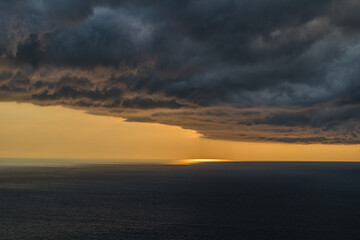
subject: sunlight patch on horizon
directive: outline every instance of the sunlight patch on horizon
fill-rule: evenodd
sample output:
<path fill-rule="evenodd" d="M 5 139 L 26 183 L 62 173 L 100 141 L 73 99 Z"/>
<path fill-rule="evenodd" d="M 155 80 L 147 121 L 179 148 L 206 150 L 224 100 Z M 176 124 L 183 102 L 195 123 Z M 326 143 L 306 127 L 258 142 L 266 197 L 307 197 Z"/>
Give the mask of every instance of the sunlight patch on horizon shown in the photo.
<path fill-rule="evenodd" d="M 214 163 L 231 162 L 235 162 L 231 160 L 221 159 L 181 159 L 183 160 L 178 160 L 172 163 L 174 165 L 188 165 L 204 163 Z"/>

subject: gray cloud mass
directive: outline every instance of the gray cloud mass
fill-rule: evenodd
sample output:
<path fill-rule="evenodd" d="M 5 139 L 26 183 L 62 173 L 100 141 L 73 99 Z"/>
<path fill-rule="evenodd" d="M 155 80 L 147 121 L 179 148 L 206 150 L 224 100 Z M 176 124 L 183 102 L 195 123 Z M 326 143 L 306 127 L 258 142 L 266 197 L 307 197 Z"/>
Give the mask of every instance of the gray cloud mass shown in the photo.
<path fill-rule="evenodd" d="M 16 0 L 10 1 L 0 0 L 0 101 L 28 102 L 40 105 L 59 105 L 86 110 L 90 113 L 125 117 L 127 121 L 164 123 L 195 130 L 208 138 L 241 141 L 261 141 L 299 143 L 360 144 L 360 14 L 360 2 L 356 0 L 222 0 L 169 0 L 165 1 L 125 0 Z"/>

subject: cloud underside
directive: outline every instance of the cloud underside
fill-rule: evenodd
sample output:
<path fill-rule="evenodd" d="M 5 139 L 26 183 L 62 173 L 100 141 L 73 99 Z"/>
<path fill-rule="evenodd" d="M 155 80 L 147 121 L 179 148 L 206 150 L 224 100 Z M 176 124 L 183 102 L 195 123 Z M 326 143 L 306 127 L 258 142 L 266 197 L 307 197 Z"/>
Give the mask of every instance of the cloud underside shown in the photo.
<path fill-rule="evenodd" d="M 59 105 L 86 110 L 90 113 L 125 117 L 127 121 L 164 123 L 195 130 L 209 138 L 242 141 L 259 141 L 299 143 L 355 144 L 360 142 L 360 2 L 356 0 L 301 0 L 285 1 L 248 0 L 230 1 L 201 0 L 165 1 L 117 0 L 88 1 L 57 0 L 51 1 L 20 0 L 8 1 L 0 0 L 0 101 L 29 102 L 40 105 Z"/>

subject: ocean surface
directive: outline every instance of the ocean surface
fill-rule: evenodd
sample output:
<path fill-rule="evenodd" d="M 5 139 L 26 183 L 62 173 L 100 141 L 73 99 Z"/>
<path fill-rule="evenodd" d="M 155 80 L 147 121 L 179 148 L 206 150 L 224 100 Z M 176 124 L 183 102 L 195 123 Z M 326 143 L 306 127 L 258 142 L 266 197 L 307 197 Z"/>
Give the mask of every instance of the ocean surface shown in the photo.
<path fill-rule="evenodd" d="M 0 167 L 0 240 L 25 239 L 83 239 L 204 239 L 279 240 L 360 239 L 360 163 L 258 162 L 243 162 L 235 163 L 206 163 L 189 165 L 93 165 L 39 166 L 11 166 L 5 165 Z"/>

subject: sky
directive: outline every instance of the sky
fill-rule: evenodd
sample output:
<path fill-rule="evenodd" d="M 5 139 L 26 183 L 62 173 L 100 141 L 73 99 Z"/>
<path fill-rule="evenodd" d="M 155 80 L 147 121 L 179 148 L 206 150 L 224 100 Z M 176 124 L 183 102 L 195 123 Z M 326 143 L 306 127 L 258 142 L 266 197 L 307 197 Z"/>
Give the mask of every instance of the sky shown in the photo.
<path fill-rule="evenodd" d="M 123 118 L 89 114 L 82 110 L 78 110 L 56 106 L 38 106 L 27 103 L 2 102 L 0 106 L 0 112 L 5 114 L 0 114 L 0 157 L 6 158 L 10 161 L 15 158 L 20 159 L 32 158 L 31 164 L 49 164 L 48 159 L 58 159 L 55 164 L 64 164 L 63 160 L 69 160 L 69 163 L 149 163 L 184 164 L 216 160 L 255 161 L 359 161 L 360 149 L 357 145 L 303 144 L 266 143 L 217 140 L 205 138 L 194 130 L 186 130 L 179 127 L 153 123 L 128 122 Z M 29 162 L 20 162 L 17 159 L 16 164 L 29 164 Z M 38 162 L 37 159 L 44 159 L 46 162 Z M 2 161 L 0 165 L 11 163 Z"/>
<path fill-rule="evenodd" d="M 145 158 L 149 159 L 168 158 L 219 158 L 247 160 L 360 160 L 358 145 L 360 141 L 360 16 L 360 2 L 356 0 L 221 0 L 169 0 L 165 1 L 129 0 L 16 0 L 10 1 L 0 0 L 0 157 L 59 158 Z"/>

